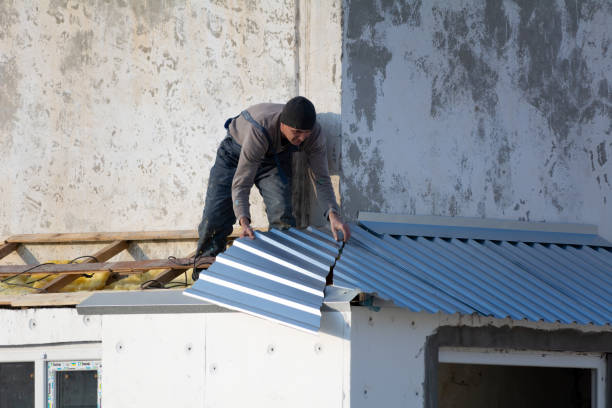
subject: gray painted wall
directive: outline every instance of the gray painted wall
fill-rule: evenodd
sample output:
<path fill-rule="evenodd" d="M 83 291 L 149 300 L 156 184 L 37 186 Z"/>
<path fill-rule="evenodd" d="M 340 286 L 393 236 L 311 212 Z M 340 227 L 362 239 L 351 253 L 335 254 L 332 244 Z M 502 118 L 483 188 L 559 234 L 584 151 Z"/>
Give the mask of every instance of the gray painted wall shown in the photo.
<path fill-rule="evenodd" d="M 612 153 L 612 54 L 611 46 L 612 4 L 606 0 L 429 1 L 345 0 L 342 103 L 342 185 L 343 209 L 353 217 L 360 210 L 432 215 L 486 217 L 524 220 L 589 223 L 598 225 L 602 235 L 612 240 L 612 173 L 609 159 Z"/>
<path fill-rule="evenodd" d="M 251 104 L 262 102 L 283 102 L 299 93 L 311 98 L 333 130 L 333 141 L 339 139 L 341 24 L 341 0 L 314 7 L 303 1 L 289 0 L 244 1 L 120 0 L 47 0 L 32 2 L 0 0 L 0 173 L 5 177 L 0 186 L 0 237 L 21 233 L 173 229 L 193 229 L 199 224 L 209 172 L 219 143 L 225 135 L 223 121 Z M 260 194 L 252 194 L 254 224 L 267 225 Z M 316 41 L 320 36 L 326 39 L 321 48 Z"/>

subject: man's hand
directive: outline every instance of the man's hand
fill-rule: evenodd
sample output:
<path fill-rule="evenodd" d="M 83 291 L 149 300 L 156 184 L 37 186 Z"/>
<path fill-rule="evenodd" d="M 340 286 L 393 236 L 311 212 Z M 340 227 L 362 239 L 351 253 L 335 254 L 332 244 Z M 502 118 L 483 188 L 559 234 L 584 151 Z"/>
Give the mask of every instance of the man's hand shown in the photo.
<path fill-rule="evenodd" d="M 242 229 L 240 234 L 240 238 L 247 237 L 254 239 L 255 237 L 254 232 L 250 225 L 250 220 L 246 217 L 241 217 L 240 221 L 240 225 Z"/>
<path fill-rule="evenodd" d="M 335 240 L 338 241 L 338 235 L 337 231 L 342 231 L 343 237 L 343 242 L 347 242 L 349 240 L 351 233 L 348 224 L 343 222 L 340 216 L 332 211 L 329 211 L 329 218 L 332 234 Z"/>

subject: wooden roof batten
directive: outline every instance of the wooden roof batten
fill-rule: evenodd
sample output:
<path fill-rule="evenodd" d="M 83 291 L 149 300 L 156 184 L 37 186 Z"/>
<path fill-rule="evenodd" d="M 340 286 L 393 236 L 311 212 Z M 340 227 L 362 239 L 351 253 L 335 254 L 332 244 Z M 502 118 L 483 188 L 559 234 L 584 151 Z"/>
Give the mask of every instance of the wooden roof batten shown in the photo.
<path fill-rule="evenodd" d="M 133 241 L 181 240 L 193 240 L 198 238 L 197 230 L 165 230 L 163 231 L 148 231 L 126 232 L 101 232 L 79 233 L 50 233 L 14 235 L 6 239 L 6 243 L 28 244 L 61 243 L 94 242 Z"/>
<path fill-rule="evenodd" d="M 108 281 L 115 281 L 130 274 L 141 273 L 154 269 L 163 269 L 154 278 L 142 285 L 143 289 L 153 288 L 165 285 L 187 270 L 194 267 L 193 257 L 195 252 L 184 258 L 176 258 L 111 262 L 106 262 L 128 248 L 131 243 L 141 241 L 171 241 L 175 240 L 188 241 L 198 240 L 197 230 L 166 230 L 162 231 L 111 232 L 71 233 L 53 233 L 13 235 L 0 244 L 0 259 L 9 255 L 21 245 L 32 244 L 60 244 L 83 243 L 98 243 L 109 242 L 109 244 L 79 263 L 60 264 L 20 265 L 0 265 L 0 278 L 22 274 L 37 274 L 41 273 L 58 274 L 59 276 L 36 290 L 40 292 L 49 293 L 57 292 L 83 274 L 108 271 L 113 272 Z M 214 261 L 214 257 L 204 257 L 197 260 L 196 267 L 205 269 Z M 229 238 L 237 236 L 236 231 Z"/>

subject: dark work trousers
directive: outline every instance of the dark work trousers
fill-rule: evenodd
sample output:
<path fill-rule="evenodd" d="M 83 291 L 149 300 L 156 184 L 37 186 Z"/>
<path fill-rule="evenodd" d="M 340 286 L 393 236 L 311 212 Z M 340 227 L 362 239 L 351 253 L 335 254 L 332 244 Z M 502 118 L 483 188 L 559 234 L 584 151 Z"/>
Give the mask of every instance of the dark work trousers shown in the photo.
<path fill-rule="evenodd" d="M 231 188 L 240 155 L 241 147 L 232 137 L 228 136 L 221 143 L 217 151 L 216 159 L 210 173 L 202 219 L 198 229 L 199 237 L 197 252 L 197 256 L 215 256 L 225 249 L 227 236 L 233 231 L 233 225 L 236 221 L 232 203 Z M 254 181 L 263 198 L 270 227 L 285 229 L 297 225 L 292 213 L 291 172 L 291 163 L 292 149 L 288 149 L 278 154 L 278 166 L 273 155 L 265 156 L 256 174 Z M 281 177 L 278 167 L 281 167 L 285 177 Z"/>

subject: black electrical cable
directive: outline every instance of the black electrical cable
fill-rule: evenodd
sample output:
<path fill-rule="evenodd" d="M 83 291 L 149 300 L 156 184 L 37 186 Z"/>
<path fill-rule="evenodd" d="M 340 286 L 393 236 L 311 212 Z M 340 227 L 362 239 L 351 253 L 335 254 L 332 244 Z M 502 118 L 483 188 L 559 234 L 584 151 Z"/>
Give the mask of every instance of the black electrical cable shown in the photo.
<path fill-rule="evenodd" d="M 189 284 L 181 282 L 175 282 L 175 283 L 171 285 L 169 284 L 164 286 L 164 289 L 171 289 L 177 287 L 188 287 L 189 285 Z"/>
<path fill-rule="evenodd" d="M 193 259 L 193 263 L 192 278 L 195 282 L 198 279 L 200 271 L 204 269 L 205 268 L 197 268 L 198 264 L 198 262 L 201 258 L 206 257 L 202 254 L 198 255 L 194 255 Z M 200 270 L 198 270 L 196 274 L 196 271 L 198 269 Z"/>
<path fill-rule="evenodd" d="M 28 287 L 26 288 L 34 289 L 46 292 L 47 291 L 29 286 L 36 282 L 41 281 L 52 275 L 50 274 L 45 276 L 22 284 L 10 283 L 8 281 L 17 277 L 18 276 L 28 273 L 37 268 L 44 265 L 57 265 L 51 262 L 46 262 L 34 266 L 30 268 L 16 274 L 3 279 L 0 283 L 4 283 L 13 286 Z M 74 258 L 67 263 L 72 264 L 76 262 L 77 260 L 85 258 L 92 259 L 97 263 L 100 261 L 94 256 L 89 255 L 85 255 Z M 88 278 L 92 278 L 94 274 L 84 274 L 82 275 Z"/>
<path fill-rule="evenodd" d="M 49 262 L 45 262 L 47 263 L 38 264 L 30 268 L 18 273 L 14 275 L 12 275 L 0 281 L 0 283 L 4 283 L 21 275 L 28 273 L 37 268 L 46 265 L 54 265 L 56 264 Z"/>
<path fill-rule="evenodd" d="M 49 274 L 47 275 L 42 277 L 34 280 L 25 282 L 26 285 L 30 285 L 37 282 L 45 279 L 53 275 Z"/>
<path fill-rule="evenodd" d="M 73 264 L 76 261 L 80 259 L 86 258 L 94 260 L 97 263 L 99 263 L 99 259 L 94 256 L 88 255 L 83 255 L 85 256 L 80 256 L 76 258 L 75 258 L 68 262 L 69 264 Z M 83 273 L 82 276 L 88 278 L 93 278 L 94 274 L 89 274 Z"/>
<path fill-rule="evenodd" d="M 169 256 L 168 259 L 171 262 L 181 266 L 190 266 L 191 262 L 182 263 L 178 262 L 176 257 L 172 256 Z M 185 280 L 184 285 L 186 288 L 188 285 L 188 281 L 187 270 L 184 271 L 184 276 Z M 195 269 L 197 257 L 194 254 L 193 268 Z"/>
<path fill-rule="evenodd" d="M 150 288 L 157 288 L 161 289 L 165 288 L 163 283 L 155 279 L 151 279 L 141 283 L 140 287 L 142 290 Z M 148 284 L 148 283 L 150 283 L 152 284 L 146 287 L 144 286 Z M 154 285 L 155 283 L 155 287 Z"/>
<path fill-rule="evenodd" d="M 47 290 L 42 288 L 36 288 L 32 286 L 29 285 L 29 283 L 23 284 L 8 282 L 4 282 L 6 285 L 22 287 L 30 289 L 36 290 L 42 293 L 47 293 Z"/>
<path fill-rule="evenodd" d="M 31 287 L 30 285 L 35 282 L 36 282 L 45 278 L 49 275 L 31 282 L 26 282 L 25 284 L 8 282 L 9 280 L 13 279 L 18 276 L 28 273 L 37 268 L 44 265 L 55 265 L 52 263 L 47 262 L 47 263 L 38 264 L 17 274 L 8 277 L 1 281 L 0 282 L 12 286 L 25 287 L 25 288 L 37 290 L 41 292 L 48 292 L 44 289 Z"/>
<path fill-rule="evenodd" d="M 80 256 L 76 258 L 75 258 L 68 262 L 69 264 L 76 263 L 74 262 L 80 259 L 86 258 L 94 260 L 97 263 L 99 263 L 99 261 L 95 256 L 87 255 L 83 255 L 85 256 Z"/>
<path fill-rule="evenodd" d="M 167 259 L 172 263 L 181 266 L 189 266 L 191 265 L 191 261 L 190 261 L 183 263 L 179 262 L 177 258 L 173 256 L 169 256 Z"/>
<path fill-rule="evenodd" d="M 147 280 L 140 285 L 141 289 L 156 288 L 170 289 L 176 287 L 188 287 L 189 285 L 188 281 L 187 270 L 184 271 L 185 282 L 175 282 L 171 285 L 169 284 L 165 284 L 156 279 Z M 172 263 L 183 267 L 192 265 L 191 261 L 183 263 L 178 261 L 178 259 L 174 256 L 169 256 L 167 259 Z M 193 261 L 193 267 L 195 268 L 196 264 L 196 260 L 201 257 L 194 256 Z M 148 283 L 149 285 L 145 287 Z"/>

